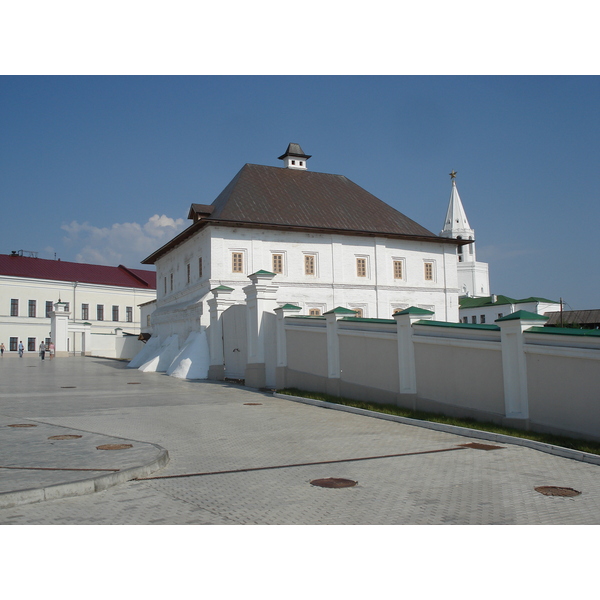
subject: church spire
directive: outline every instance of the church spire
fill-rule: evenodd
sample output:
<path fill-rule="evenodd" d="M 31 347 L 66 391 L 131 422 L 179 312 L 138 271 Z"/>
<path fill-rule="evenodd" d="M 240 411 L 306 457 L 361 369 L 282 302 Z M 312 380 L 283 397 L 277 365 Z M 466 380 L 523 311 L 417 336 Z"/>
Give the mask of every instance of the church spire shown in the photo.
<path fill-rule="evenodd" d="M 452 184 L 450 198 L 443 229 L 440 234 L 441 237 L 470 240 L 474 240 L 474 230 L 470 227 L 456 184 L 456 172 L 453 170 L 450 174 Z M 475 262 L 475 254 L 474 243 L 464 247 L 458 247 L 458 254 L 459 262 Z"/>

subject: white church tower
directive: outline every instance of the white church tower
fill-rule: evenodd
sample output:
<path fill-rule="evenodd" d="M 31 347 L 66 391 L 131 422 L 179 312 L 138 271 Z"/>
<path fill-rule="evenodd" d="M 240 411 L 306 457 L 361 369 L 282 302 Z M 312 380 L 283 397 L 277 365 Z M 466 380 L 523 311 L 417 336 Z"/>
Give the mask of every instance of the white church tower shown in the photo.
<path fill-rule="evenodd" d="M 488 264 L 476 261 L 475 242 L 467 245 L 458 247 L 458 260 L 457 264 L 458 274 L 458 282 L 461 296 L 481 297 L 490 296 L 489 273 Z M 450 199 L 443 229 L 440 234 L 441 237 L 470 240 L 474 240 L 474 231 L 470 226 L 456 186 L 456 172 L 452 170 L 450 174 L 452 185 Z"/>

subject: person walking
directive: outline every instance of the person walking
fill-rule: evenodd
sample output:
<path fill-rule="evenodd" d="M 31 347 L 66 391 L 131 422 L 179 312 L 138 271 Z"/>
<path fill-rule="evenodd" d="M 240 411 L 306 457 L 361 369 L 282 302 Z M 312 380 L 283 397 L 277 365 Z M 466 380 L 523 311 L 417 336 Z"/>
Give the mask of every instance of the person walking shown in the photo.
<path fill-rule="evenodd" d="M 44 342 L 43 341 L 40 343 L 39 350 L 39 355 L 42 361 L 45 359 L 45 355 L 46 347 Z"/>
<path fill-rule="evenodd" d="M 18 349 L 19 357 L 23 357 L 24 347 L 22 341 L 20 341 L 18 347 Z"/>
<path fill-rule="evenodd" d="M 3 356 L 5 350 L 5 347 L 3 343 L 1 343 L 0 346 L 0 357 L 4 357 Z"/>
<path fill-rule="evenodd" d="M 49 360 L 52 360 L 54 356 L 55 351 L 55 347 L 52 341 L 51 341 L 49 345 Z"/>

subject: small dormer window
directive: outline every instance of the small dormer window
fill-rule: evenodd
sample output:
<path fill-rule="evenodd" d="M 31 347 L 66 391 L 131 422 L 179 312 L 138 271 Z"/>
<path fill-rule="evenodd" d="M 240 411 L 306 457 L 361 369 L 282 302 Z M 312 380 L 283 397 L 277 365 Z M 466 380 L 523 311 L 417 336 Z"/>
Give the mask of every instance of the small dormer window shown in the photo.
<path fill-rule="evenodd" d="M 295 160 L 292 160 L 291 163 L 293 165 L 295 165 Z"/>
<path fill-rule="evenodd" d="M 299 164 L 299 166 L 303 166 L 303 161 L 300 161 Z"/>

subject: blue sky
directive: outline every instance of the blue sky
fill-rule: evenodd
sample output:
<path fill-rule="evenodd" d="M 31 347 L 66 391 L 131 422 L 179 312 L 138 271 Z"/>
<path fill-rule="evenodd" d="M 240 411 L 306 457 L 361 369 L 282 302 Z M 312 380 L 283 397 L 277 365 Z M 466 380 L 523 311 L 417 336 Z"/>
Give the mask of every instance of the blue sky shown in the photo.
<path fill-rule="evenodd" d="M 600 288 L 595 269 L 600 247 L 600 208 L 597 175 L 600 153 L 600 77 L 592 76 L 369 76 L 5 76 L 0 78 L 0 169 L 0 197 L 4 210 L 0 253 L 21 249 L 38 251 L 40 257 L 70 260 L 134 266 L 188 223 L 185 218 L 191 202 L 210 203 L 245 163 L 275 165 L 289 142 L 299 142 L 311 158 L 310 170 L 343 174 L 435 233 L 441 230 L 450 191 L 449 171 L 457 170 L 457 185 L 470 222 L 476 232 L 478 260 L 489 262 L 492 292 L 518 297 L 541 296 L 557 300 L 561 297 L 574 309 L 600 307 Z"/>

